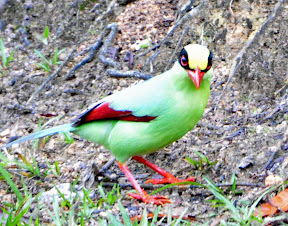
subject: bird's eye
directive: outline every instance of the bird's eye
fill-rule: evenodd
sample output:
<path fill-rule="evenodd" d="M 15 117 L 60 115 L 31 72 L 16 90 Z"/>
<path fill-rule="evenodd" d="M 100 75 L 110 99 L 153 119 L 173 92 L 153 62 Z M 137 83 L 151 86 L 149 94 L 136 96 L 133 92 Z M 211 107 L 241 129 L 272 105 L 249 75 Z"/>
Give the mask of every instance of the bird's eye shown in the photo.
<path fill-rule="evenodd" d="M 184 67 L 188 65 L 188 62 L 185 56 L 183 55 L 182 54 L 181 61 L 181 65 Z"/>

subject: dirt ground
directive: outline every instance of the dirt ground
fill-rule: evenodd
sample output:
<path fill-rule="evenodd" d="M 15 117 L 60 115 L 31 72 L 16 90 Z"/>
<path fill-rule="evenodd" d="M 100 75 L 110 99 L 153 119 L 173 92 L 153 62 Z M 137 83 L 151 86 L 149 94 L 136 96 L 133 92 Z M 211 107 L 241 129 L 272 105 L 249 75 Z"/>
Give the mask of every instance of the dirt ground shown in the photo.
<path fill-rule="evenodd" d="M 38 128 L 39 118 L 43 120 L 42 124 L 50 120 L 52 116 L 64 116 L 59 120 L 53 121 L 49 126 L 69 122 L 84 109 L 101 98 L 132 85 L 139 78 L 117 78 L 109 76 L 106 70 L 114 67 L 99 60 L 100 51 L 87 63 L 68 76 L 69 71 L 90 54 L 78 54 L 95 44 L 104 28 L 113 21 L 119 25 L 114 41 L 109 46 L 118 48 L 119 54 L 114 57 L 113 52 L 105 55 L 119 63 L 118 70 L 127 71 L 131 65 L 124 59 L 127 52 L 132 52 L 134 56 L 133 70 L 156 76 L 173 65 L 169 60 L 179 40 L 183 38 L 172 61 L 175 61 L 181 48 L 188 43 L 199 43 L 208 45 L 213 53 L 213 63 L 214 73 L 211 84 L 211 94 L 208 105 L 202 119 L 196 127 L 182 138 L 164 149 L 147 156 L 147 159 L 180 177 L 190 174 L 195 175 L 200 183 L 206 183 L 203 178 L 204 174 L 216 183 L 222 184 L 229 183 L 233 173 L 237 174 L 237 183 L 251 185 L 238 188 L 244 191 L 237 199 L 251 200 L 263 188 L 266 175 L 273 174 L 287 180 L 288 133 L 287 129 L 288 107 L 287 103 L 288 37 L 288 1 L 273 1 L 269 0 L 255 1 L 246 0 L 230 1 L 192 1 L 192 6 L 180 13 L 187 1 L 141 0 L 129 2 L 121 1 L 71 1 L 37 1 L 29 0 L 23 1 L 9 0 L 0 11 L 0 36 L 4 41 L 7 54 L 15 50 L 14 59 L 0 77 L 0 145 L 6 144 L 10 137 L 27 135 Z M 27 179 L 28 187 L 35 194 L 43 190 L 50 190 L 55 184 L 72 183 L 77 177 L 84 178 L 86 170 L 93 162 L 100 169 L 112 156 L 103 147 L 75 137 L 75 141 L 71 146 L 59 141 L 63 137 L 54 135 L 41 150 L 29 151 L 32 143 L 24 143 L 9 149 L 10 153 L 20 152 L 28 157 L 33 154 L 39 164 L 45 166 L 47 162 L 59 161 L 61 177 L 49 178 L 41 185 Z M 183 212 L 189 206 L 189 214 L 196 217 L 200 222 L 206 222 L 220 215 L 207 201 L 211 195 L 208 190 L 200 188 L 173 188 L 161 192 L 172 200 L 173 204 L 164 205 L 163 212 L 172 207 L 175 214 Z M 59 61 L 64 61 L 69 57 L 68 61 L 55 77 L 36 95 L 29 99 L 60 65 L 50 65 L 51 72 L 46 72 L 37 65 L 41 60 L 34 50 L 39 50 L 47 58 L 52 58 L 56 48 L 66 50 L 59 57 Z M 204 167 L 204 171 L 196 170 L 183 158 L 199 159 L 194 150 L 207 156 L 210 161 L 218 161 L 212 168 Z M 145 167 L 131 160 L 128 165 L 134 175 L 144 175 L 139 182 L 158 175 Z M 145 204 L 130 199 L 124 186 L 121 191 L 124 197 L 123 204 L 131 208 L 131 216 L 141 212 Z M 151 39 L 152 46 L 160 44 L 159 48 L 141 56 L 136 55 L 145 51 L 150 47 L 135 51 L 135 42 Z M 115 163 L 108 169 L 114 179 L 104 179 L 113 183 L 126 183 L 125 179 Z M 181 17 L 196 9 L 199 4 L 203 4 L 197 14 L 179 24 L 170 36 L 162 40 Z M 238 59 L 242 62 L 233 76 L 227 84 L 230 71 L 236 56 L 242 49 L 244 54 Z M 46 24 L 50 30 L 47 45 L 38 39 L 37 35 L 42 34 Z M 273 160 L 264 171 L 263 169 L 273 152 L 277 152 Z M 110 30 L 106 30 L 103 41 L 107 40 Z M 276 15 L 268 20 L 276 6 Z M 155 206 L 147 205 L 148 211 L 153 211 Z M 99 182 L 95 181 L 91 188 L 96 188 Z M 5 185 L 0 183 L 0 189 L 5 191 Z M 76 48 L 70 58 L 69 53 Z M 247 45 L 248 40 L 253 40 L 251 44 Z M 159 50 L 158 56 L 152 55 Z"/>

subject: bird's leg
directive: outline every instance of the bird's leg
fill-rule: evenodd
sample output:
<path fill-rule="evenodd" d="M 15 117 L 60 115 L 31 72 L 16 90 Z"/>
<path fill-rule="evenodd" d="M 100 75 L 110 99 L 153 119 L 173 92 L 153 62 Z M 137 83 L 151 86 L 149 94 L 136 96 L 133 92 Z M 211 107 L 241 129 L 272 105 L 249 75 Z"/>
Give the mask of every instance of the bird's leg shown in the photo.
<path fill-rule="evenodd" d="M 164 196 L 158 195 L 148 195 L 148 193 L 142 189 L 132 174 L 128 168 L 126 164 L 123 164 L 118 161 L 117 161 L 119 168 L 123 171 L 126 176 L 138 193 L 139 194 L 131 193 L 127 194 L 134 198 L 138 200 L 141 200 L 146 203 L 153 203 L 157 205 L 162 205 L 166 203 L 172 203 L 169 199 Z"/>
<path fill-rule="evenodd" d="M 183 182 L 187 182 L 187 181 L 191 182 L 195 182 L 197 178 L 193 177 L 189 177 L 185 179 L 179 179 L 174 176 L 168 172 L 152 163 L 148 161 L 142 157 L 137 156 L 133 156 L 133 159 L 147 166 L 155 171 L 164 177 L 165 178 L 157 179 L 150 179 L 145 182 L 145 183 L 160 184 L 165 184 Z"/>

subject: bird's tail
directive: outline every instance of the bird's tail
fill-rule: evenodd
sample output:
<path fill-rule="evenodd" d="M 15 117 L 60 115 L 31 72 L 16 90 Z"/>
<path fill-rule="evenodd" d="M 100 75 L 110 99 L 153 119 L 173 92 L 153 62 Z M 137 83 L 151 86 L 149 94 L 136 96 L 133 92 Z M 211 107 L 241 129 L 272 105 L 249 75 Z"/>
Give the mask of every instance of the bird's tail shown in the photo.
<path fill-rule="evenodd" d="M 30 140 L 32 140 L 47 136 L 63 132 L 71 132 L 75 130 L 75 127 L 72 126 L 72 124 L 63 124 L 65 125 L 56 126 L 48 129 L 42 130 L 26 136 L 20 138 L 1 147 L 0 148 L 1 149 L 8 148 L 15 144 L 21 143 Z"/>

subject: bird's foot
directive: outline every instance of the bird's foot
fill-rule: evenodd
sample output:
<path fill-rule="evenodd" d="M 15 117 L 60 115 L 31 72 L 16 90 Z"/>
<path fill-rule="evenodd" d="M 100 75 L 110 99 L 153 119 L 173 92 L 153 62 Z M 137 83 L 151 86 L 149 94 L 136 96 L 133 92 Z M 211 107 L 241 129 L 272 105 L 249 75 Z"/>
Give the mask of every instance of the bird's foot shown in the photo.
<path fill-rule="evenodd" d="M 148 195 L 145 191 L 145 194 L 144 194 L 128 193 L 128 195 L 135 199 L 143 201 L 145 203 L 152 203 L 157 205 L 161 205 L 162 206 L 167 203 L 172 203 L 169 199 L 164 196 L 158 195 Z"/>
<path fill-rule="evenodd" d="M 133 156 L 133 159 L 147 166 L 158 173 L 164 177 L 160 179 L 150 179 L 145 182 L 145 183 L 160 184 L 167 184 L 183 182 L 195 182 L 196 180 L 196 178 L 195 177 L 191 177 L 184 179 L 179 179 L 175 177 L 170 173 L 152 163 L 142 157 L 138 156 Z"/>
<path fill-rule="evenodd" d="M 145 182 L 147 185 L 147 183 L 158 184 L 169 184 L 183 182 L 195 182 L 196 180 L 196 178 L 195 177 L 191 177 L 184 179 L 179 179 L 175 177 L 172 175 L 166 175 L 168 176 L 160 179 L 150 179 Z"/>

